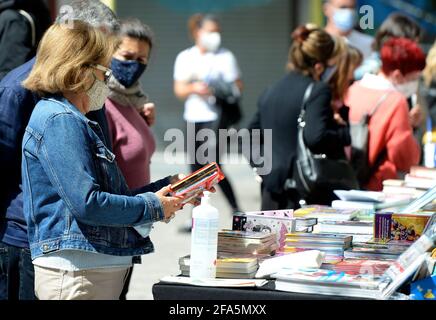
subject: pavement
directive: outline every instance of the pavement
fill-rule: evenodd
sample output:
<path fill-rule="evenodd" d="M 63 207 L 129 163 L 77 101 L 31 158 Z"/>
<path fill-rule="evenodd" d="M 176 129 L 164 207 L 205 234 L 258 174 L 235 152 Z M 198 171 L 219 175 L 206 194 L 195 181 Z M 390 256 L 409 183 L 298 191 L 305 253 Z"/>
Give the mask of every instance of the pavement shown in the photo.
<path fill-rule="evenodd" d="M 178 258 L 190 253 L 190 242 L 191 238 L 189 232 L 181 232 L 180 230 L 191 218 L 192 206 L 188 205 L 183 210 L 179 211 L 174 219 L 168 224 L 160 222 L 156 223 L 150 235 L 155 247 L 155 252 L 147 255 L 142 256 L 142 264 L 135 264 L 127 298 L 129 300 L 153 300 L 152 287 L 161 278 L 168 275 L 179 275 Z M 256 176 L 247 162 L 243 160 L 236 164 L 226 164 L 221 167 L 232 185 L 242 211 L 255 211 L 260 209 L 260 183 L 256 180 Z M 168 164 L 165 160 L 163 152 L 156 152 L 152 158 L 151 169 L 151 175 L 152 181 L 177 173 L 189 173 L 189 167 L 182 159 L 178 159 L 179 164 Z M 220 216 L 220 229 L 231 229 L 232 217 L 231 209 L 221 190 L 217 187 L 217 192 L 211 196 L 211 204 L 219 210 Z"/>

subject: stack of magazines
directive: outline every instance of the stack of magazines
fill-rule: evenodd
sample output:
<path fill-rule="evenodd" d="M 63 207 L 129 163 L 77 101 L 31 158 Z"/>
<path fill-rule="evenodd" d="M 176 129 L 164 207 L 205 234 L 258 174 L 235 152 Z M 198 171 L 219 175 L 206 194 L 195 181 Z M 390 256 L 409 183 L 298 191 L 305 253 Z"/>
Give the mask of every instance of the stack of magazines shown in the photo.
<path fill-rule="evenodd" d="M 362 259 L 363 260 L 355 259 L 346 259 L 336 264 L 323 264 L 321 268 L 335 271 L 339 273 L 343 272 L 351 275 L 368 274 L 372 274 L 375 276 L 380 276 L 395 262 L 391 261 L 376 260 Z"/>
<path fill-rule="evenodd" d="M 326 263 L 330 263 L 339 261 L 343 259 L 344 253 L 345 250 L 351 247 L 353 237 L 349 235 L 345 235 L 325 233 L 291 233 L 286 235 L 286 244 L 284 248 L 284 252 L 298 252 L 308 250 L 318 250 L 326 253 L 325 260 Z"/>
<path fill-rule="evenodd" d="M 254 278 L 257 271 L 259 267 L 258 259 L 254 257 L 218 257 L 216 263 L 216 278 L 243 279 L 247 279 Z M 190 255 L 179 258 L 179 265 L 182 276 L 189 276 L 190 260 Z"/>
<path fill-rule="evenodd" d="M 275 285 L 276 290 L 313 294 L 329 295 L 351 297 L 378 299 L 380 292 L 386 285 L 380 279 L 371 275 L 353 275 L 322 269 L 283 269 L 273 275 L 276 278 Z"/>
<path fill-rule="evenodd" d="M 302 269 L 282 268 L 272 276 L 276 281 L 276 290 L 313 294 L 318 294 L 376 299 L 407 299 L 411 297 L 397 292 L 400 287 L 410 283 L 419 278 L 420 273 L 427 274 L 434 272 L 428 268 L 429 252 L 435 249 L 436 239 L 436 215 L 433 215 L 420 238 L 415 241 L 402 252 L 395 261 L 358 261 L 349 259 L 342 263 L 330 267 L 328 271 L 324 265 L 319 269 Z"/>
<path fill-rule="evenodd" d="M 263 232 L 242 231 L 230 230 L 223 230 L 218 233 L 218 253 L 237 254 L 274 254 L 278 248 L 275 233 Z"/>
<path fill-rule="evenodd" d="M 412 243 L 405 243 L 405 245 L 397 246 L 394 241 L 391 243 L 388 242 L 385 244 L 365 243 L 353 244 L 353 248 L 347 249 L 344 253 L 344 258 L 349 259 L 357 259 L 380 260 L 396 260 Z"/>

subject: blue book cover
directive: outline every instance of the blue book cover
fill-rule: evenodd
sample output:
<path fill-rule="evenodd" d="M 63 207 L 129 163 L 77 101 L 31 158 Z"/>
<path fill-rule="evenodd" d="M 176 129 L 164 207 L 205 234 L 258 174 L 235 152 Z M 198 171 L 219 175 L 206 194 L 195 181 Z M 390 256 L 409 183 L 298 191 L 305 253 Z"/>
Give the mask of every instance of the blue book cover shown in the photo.
<path fill-rule="evenodd" d="M 411 284 L 411 291 L 410 298 L 414 300 L 436 300 L 436 275 L 433 275 L 433 276 L 417 281 Z"/>

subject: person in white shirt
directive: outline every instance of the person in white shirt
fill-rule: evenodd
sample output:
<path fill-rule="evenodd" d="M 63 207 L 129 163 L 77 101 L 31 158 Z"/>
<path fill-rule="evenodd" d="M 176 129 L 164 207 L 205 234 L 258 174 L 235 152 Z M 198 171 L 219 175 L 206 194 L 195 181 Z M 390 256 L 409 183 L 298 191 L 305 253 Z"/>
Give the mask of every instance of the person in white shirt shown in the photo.
<path fill-rule="evenodd" d="M 177 97 L 184 101 L 184 120 L 190 125 L 195 127 L 195 137 L 201 129 L 207 128 L 214 130 L 218 139 L 218 129 L 224 129 L 228 126 L 223 121 L 223 114 L 214 95 L 213 84 L 218 81 L 232 86 L 234 95 L 239 97 L 242 90 L 241 74 L 235 56 L 227 49 L 221 47 L 220 23 L 215 16 L 198 14 L 189 19 L 188 26 L 195 45 L 179 53 L 175 61 L 174 70 L 174 92 Z M 232 188 L 228 180 L 224 179 L 219 184 L 234 212 L 240 211 Z M 206 142 L 200 141 L 195 141 L 195 159 L 191 159 L 191 171 L 195 171 L 205 165 L 198 157 L 196 150 Z M 216 161 L 220 163 L 219 143 L 215 143 L 216 151 Z M 205 143 L 214 143 L 208 141 Z"/>
<path fill-rule="evenodd" d="M 325 29 L 329 34 L 336 36 L 342 36 L 346 38 L 349 45 L 350 45 L 360 50 L 365 59 L 369 58 L 372 52 L 373 37 L 360 32 L 354 29 L 357 23 L 356 0 L 326 0 L 324 6 L 324 13 L 327 19 L 327 23 Z"/>

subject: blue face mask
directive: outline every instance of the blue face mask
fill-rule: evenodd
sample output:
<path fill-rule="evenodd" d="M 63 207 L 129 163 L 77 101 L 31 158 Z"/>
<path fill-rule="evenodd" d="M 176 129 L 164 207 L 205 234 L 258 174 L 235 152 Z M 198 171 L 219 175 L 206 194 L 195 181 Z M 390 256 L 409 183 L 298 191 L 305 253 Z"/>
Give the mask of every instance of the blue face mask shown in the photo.
<path fill-rule="evenodd" d="M 147 65 L 141 63 L 137 61 L 123 61 L 113 58 L 111 64 L 111 68 L 114 76 L 121 84 L 127 88 L 131 87 L 131 86 L 137 82 L 143 73 L 146 69 Z"/>
<path fill-rule="evenodd" d="M 345 8 L 343 9 L 335 9 L 333 17 L 333 20 L 337 28 L 343 32 L 347 32 L 351 30 L 354 26 L 356 22 L 356 13 L 354 9 L 349 9 Z"/>

